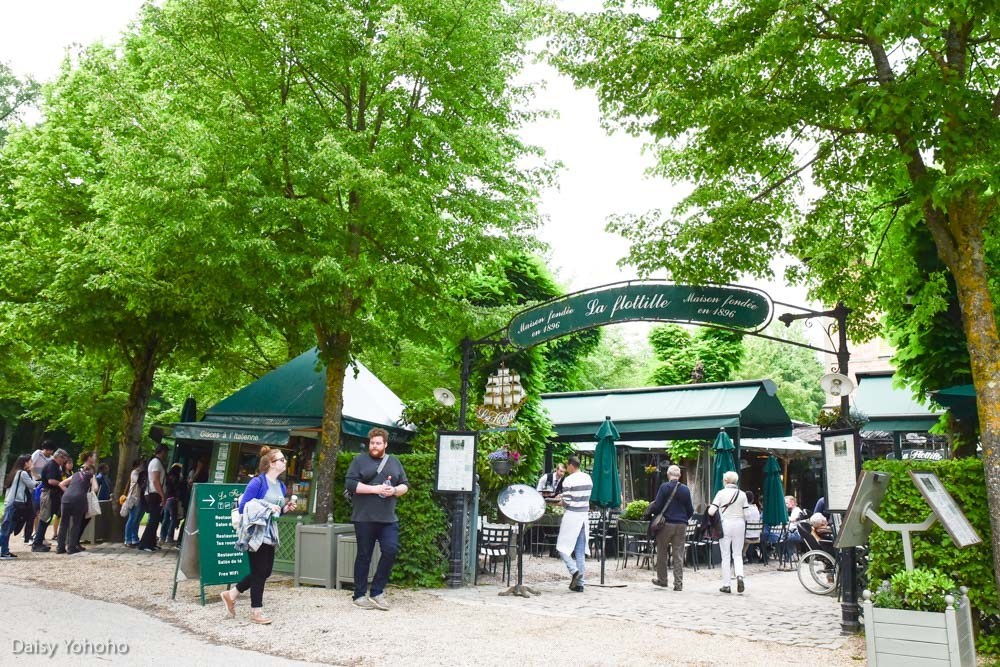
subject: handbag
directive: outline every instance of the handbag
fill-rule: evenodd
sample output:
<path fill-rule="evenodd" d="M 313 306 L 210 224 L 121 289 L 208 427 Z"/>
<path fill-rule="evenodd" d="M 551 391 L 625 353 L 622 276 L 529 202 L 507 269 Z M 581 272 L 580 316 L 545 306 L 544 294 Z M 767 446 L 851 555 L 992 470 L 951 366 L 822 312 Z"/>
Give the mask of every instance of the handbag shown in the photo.
<path fill-rule="evenodd" d="M 85 516 L 87 518 L 93 518 L 101 514 L 101 506 L 96 493 L 93 488 L 86 492 L 87 505 L 87 510 Z M 83 477 L 83 472 L 80 472 L 81 478 Z M 92 486 L 94 486 L 93 477 L 92 479 Z"/>
<path fill-rule="evenodd" d="M 377 478 L 381 473 L 391 455 L 386 454 L 383 457 L 378 467 L 374 476 L 365 482 L 367 484 Z M 343 492 L 343 496 L 347 502 L 351 503 L 353 500 L 354 493 L 348 489 L 346 487 Z"/>
<path fill-rule="evenodd" d="M 713 515 L 706 510 L 703 516 L 699 529 L 701 535 L 700 539 L 706 538 L 713 540 L 719 540 L 723 535 L 721 516 L 724 511 L 736 501 L 739 495 L 739 490 L 738 488 L 731 501 L 722 507 Z"/>
<path fill-rule="evenodd" d="M 680 485 L 679 478 L 674 488 L 660 513 L 651 521 L 648 530 L 648 536 L 652 538 L 661 530 L 663 529 L 666 524 L 664 516 L 666 511 L 670 505 Z"/>

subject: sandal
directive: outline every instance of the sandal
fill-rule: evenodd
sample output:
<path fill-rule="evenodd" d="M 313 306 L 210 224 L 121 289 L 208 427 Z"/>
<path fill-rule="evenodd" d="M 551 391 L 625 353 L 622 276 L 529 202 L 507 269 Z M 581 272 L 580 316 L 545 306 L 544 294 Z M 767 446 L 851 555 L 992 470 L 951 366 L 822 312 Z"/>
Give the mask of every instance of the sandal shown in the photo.
<path fill-rule="evenodd" d="M 220 594 L 221 599 L 222 599 L 226 606 L 226 610 L 228 618 L 235 618 L 235 601 L 230 599 L 228 595 L 228 591 L 225 591 Z"/>

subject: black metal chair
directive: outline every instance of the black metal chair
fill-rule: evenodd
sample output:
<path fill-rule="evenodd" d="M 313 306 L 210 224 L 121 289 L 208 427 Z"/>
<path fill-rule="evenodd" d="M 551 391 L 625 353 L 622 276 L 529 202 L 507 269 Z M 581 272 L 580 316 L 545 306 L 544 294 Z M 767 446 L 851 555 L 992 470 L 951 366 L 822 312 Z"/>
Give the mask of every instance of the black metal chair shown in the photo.
<path fill-rule="evenodd" d="M 501 524 L 492 524 L 484 523 L 479 532 L 477 544 L 479 556 L 483 558 L 483 570 L 487 569 L 495 575 L 498 562 L 502 564 L 501 578 L 506 577 L 507 585 L 510 585 L 511 567 L 511 553 L 513 549 L 513 526 Z M 474 583 L 478 583 L 479 568 L 477 563 Z"/>
<path fill-rule="evenodd" d="M 609 525 L 605 526 L 605 534 L 602 541 L 602 530 L 599 512 L 591 512 L 588 518 L 589 544 L 589 549 L 591 558 L 599 558 L 602 552 L 605 552 L 609 544 L 613 544 L 616 537 L 612 532 Z"/>
<path fill-rule="evenodd" d="M 765 554 L 766 550 L 762 544 L 763 534 L 762 536 L 763 526 L 763 522 L 746 522 L 743 554 L 744 558 L 752 551 L 757 553 L 761 562 L 766 564 L 766 559 Z"/>

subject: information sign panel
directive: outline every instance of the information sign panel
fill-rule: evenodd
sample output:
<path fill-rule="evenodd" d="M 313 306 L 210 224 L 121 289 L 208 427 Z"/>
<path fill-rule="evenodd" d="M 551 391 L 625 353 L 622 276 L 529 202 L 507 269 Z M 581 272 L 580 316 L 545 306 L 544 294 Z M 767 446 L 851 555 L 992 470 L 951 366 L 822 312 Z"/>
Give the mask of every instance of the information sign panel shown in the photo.
<path fill-rule="evenodd" d="M 231 524 L 231 510 L 237 506 L 240 497 L 247 486 L 243 484 L 218 484 L 200 483 L 194 485 L 191 492 L 192 503 L 187 510 L 180 553 L 175 573 L 173 596 L 176 596 L 178 579 L 200 579 L 202 605 L 205 603 L 204 586 L 236 583 L 249 573 L 249 565 L 246 553 L 235 549 L 237 535 Z"/>
<path fill-rule="evenodd" d="M 472 493 L 474 489 L 476 469 L 477 436 L 475 432 L 461 431 L 438 431 L 435 491 L 441 493 Z"/>
<path fill-rule="evenodd" d="M 927 471 L 918 471 L 910 470 L 909 474 L 938 519 L 943 525 L 956 545 L 961 548 L 982 542 L 980 537 L 935 473 Z"/>
<path fill-rule="evenodd" d="M 829 512 L 842 512 L 847 511 L 855 489 L 860 471 L 860 459 L 859 444 L 856 431 L 850 429 L 821 432 L 821 441 L 823 455 L 826 505 Z"/>

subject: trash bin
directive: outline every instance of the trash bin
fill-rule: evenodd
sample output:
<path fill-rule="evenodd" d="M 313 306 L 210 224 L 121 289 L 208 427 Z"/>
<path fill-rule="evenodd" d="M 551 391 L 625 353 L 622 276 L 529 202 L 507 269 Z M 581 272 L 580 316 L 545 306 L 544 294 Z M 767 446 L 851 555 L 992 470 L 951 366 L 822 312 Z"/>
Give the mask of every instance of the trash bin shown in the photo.
<path fill-rule="evenodd" d="M 101 509 L 101 514 L 92 518 L 87 524 L 81 535 L 80 541 L 95 544 L 100 541 L 107 541 L 112 538 L 113 526 L 115 522 L 115 514 L 110 500 L 98 501 Z"/>
<path fill-rule="evenodd" d="M 356 536 L 353 531 L 349 534 L 341 534 L 337 536 L 336 559 L 337 563 L 335 579 L 337 589 L 342 588 L 342 584 L 347 584 L 352 588 L 354 584 L 354 564 L 357 554 Z M 369 583 L 373 577 L 381 554 L 379 545 L 376 541 L 368 575 Z"/>
<path fill-rule="evenodd" d="M 336 587 L 338 536 L 354 533 L 354 527 L 352 523 L 310 524 L 297 523 L 295 533 L 294 586 L 312 585 L 330 588 Z"/>

